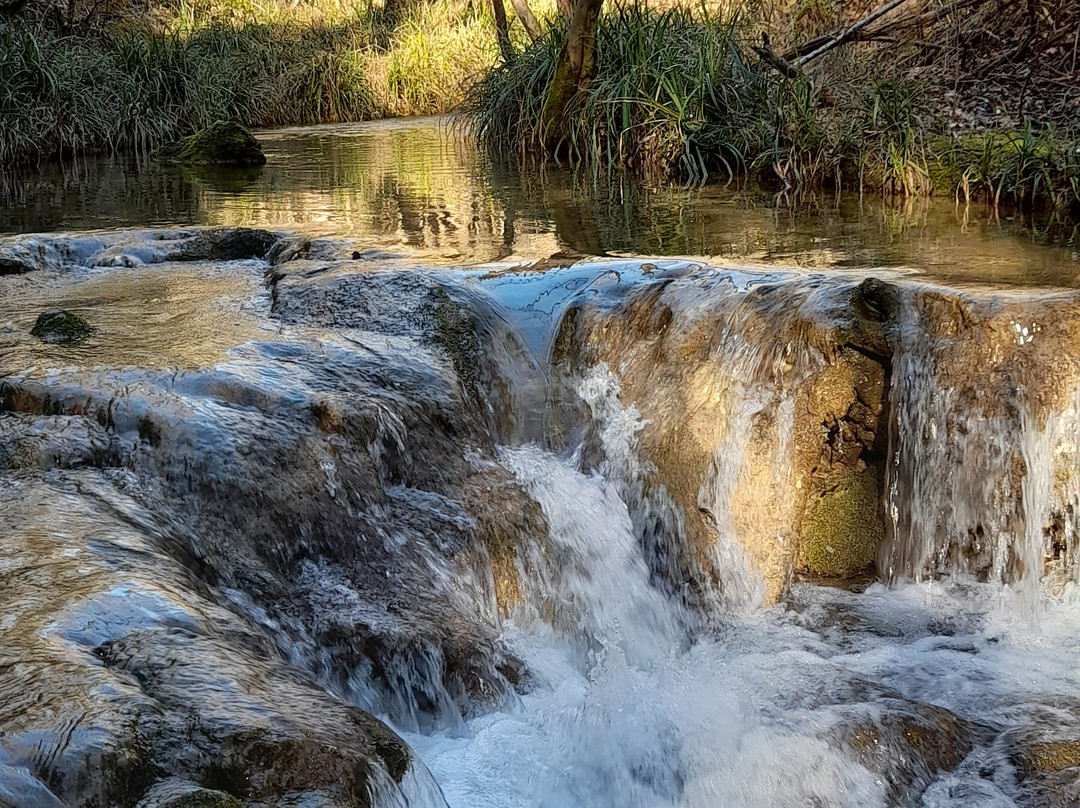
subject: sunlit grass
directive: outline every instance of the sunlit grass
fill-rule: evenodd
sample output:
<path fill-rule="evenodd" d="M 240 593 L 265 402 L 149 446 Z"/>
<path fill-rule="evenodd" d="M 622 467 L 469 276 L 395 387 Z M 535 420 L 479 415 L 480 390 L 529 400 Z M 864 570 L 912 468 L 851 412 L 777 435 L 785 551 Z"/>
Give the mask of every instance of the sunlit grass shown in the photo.
<path fill-rule="evenodd" d="M 759 33 L 758 20 L 722 4 L 696 8 L 616 3 L 602 16 L 597 37 L 597 73 L 584 94 L 572 104 L 557 158 L 594 167 L 628 167 L 655 176 L 674 179 L 753 178 L 795 193 L 822 186 L 904 196 L 960 192 L 1027 205 L 1080 205 L 1080 138 L 1047 131 L 948 138 L 922 83 L 853 49 L 837 55 L 824 79 L 786 78 L 746 55 Z M 511 63 L 497 66 L 469 92 L 460 117 L 484 144 L 499 152 L 529 155 L 542 153 L 538 129 L 545 96 L 563 40 L 563 30 L 557 27 Z"/>
<path fill-rule="evenodd" d="M 331 0 L 286 5 L 264 0 L 184 0 L 144 18 L 114 22 L 101 34 L 62 35 L 39 23 L 0 23 L 0 163 L 101 151 L 148 150 L 221 119 L 236 119 L 250 126 L 301 125 L 442 112 L 458 106 L 468 86 L 494 64 L 498 53 L 488 4 L 454 0 L 410 4 L 392 21 L 381 6 L 359 6 Z"/>

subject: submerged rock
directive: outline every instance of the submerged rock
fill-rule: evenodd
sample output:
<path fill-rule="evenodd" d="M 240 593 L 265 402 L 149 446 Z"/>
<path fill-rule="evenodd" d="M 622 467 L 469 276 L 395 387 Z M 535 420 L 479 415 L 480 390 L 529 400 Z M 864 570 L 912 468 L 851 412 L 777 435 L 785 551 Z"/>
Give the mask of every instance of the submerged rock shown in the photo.
<path fill-rule="evenodd" d="M 870 704 L 842 708 L 839 723 L 832 731 L 834 738 L 853 753 L 859 762 L 882 777 L 886 784 L 889 804 L 903 806 L 916 805 L 919 797 L 937 773 L 955 770 L 974 747 L 979 734 L 970 723 L 945 708 L 889 697 Z"/>
<path fill-rule="evenodd" d="M 257 166 L 266 164 L 266 158 L 258 141 L 246 128 L 237 122 L 222 121 L 159 150 L 159 157 L 169 162 L 191 165 Z"/>
<path fill-rule="evenodd" d="M 52 344 L 78 344 L 93 334 L 94 330 L 84 318 L 69 311 L 54 309 L 42 313 L 37 319 L 30 333 L 44 342 Z"/>
<path fill-rule="evenodd" d="M 1080 767 L 1080 740 L 1070 739 L 1066 740 L 1051 740 L 1033 741 L 1022 746 L 1014 759 L 1024 773 L 1031 775 L 1054 773 L 1067 769 Z"/>
<path fill-rule="evenodd" d="M 135 808 L 244 808 L 244 804 L 239 799 L 225 792 L 203 788 L 191 782 L 174 778 L 157 783 L 144 795 Z"/>
<path fill-rule="evenodd" d="M 25 274 L 35 270 L 37 267 L 27 262 L 14 257 L 4 256 L 0 255 L 0 276 Z"/>
<path fill-rule="evenodd" d="M 348 272 L 317 272 L 298 258 L 287 277 L 274 278 L 275 316 L 288 323 L 290 336 L 236 347 L 228 361 L 204 370 L 65 370 L 47 377 L 13 376 L 0 383 L 0 406 L 11 426 L 1 432 L 0 463 L 22 471 L 80 467 L 101 475 L 106 489 L 120 488 L 168 530 L 154 535 L 157 552 L 191 566 L 202 585 L 243 597 L 242 608 L 263 615 L 276 642 L 332 690 L 374 712 L 387 713 L 406 728 L 460 725 L 462 717 L 512 699 L 517 662 L 498 641 L 499 615 L 521 606 L 522 546 L 541 547 L 548 536 L 542 511 L 498 460 L 491 416 L 479 389 L 491 370 L 481 350 L 451 358 L 437 336 L 439 311 L 460 308 L 459 338 L 470 341 L 469 326 L 493 320 L 480 296 L 460 295 L 458 302 L 425 272 L 403 277 L 360 277 Z M 71 429 L 66 439 L 49 441 L 42 433 L 62 422 Z M 136 475 L 138 484 L 125 481 L 120 470 Z"/>

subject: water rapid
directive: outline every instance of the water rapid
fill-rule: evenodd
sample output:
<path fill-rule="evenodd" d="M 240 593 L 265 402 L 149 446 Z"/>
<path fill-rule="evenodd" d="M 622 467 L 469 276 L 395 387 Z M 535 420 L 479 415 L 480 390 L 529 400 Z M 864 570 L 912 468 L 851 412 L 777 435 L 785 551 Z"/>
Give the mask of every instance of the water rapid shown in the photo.
<path fill-rule="evenodd" d="M 557 268 L 509 264 L 437 268 L 346 241 L 240 229 L 27 236 L 0 241 L 0 257 L 18 269 L 0 280 L 0 523 L 6 555 L 0 569 L 0 803 L 22 806 L 393 806 L 397 808 L 817 806 L 1065 806 L 1080 802 L 1080 569 L 1076 560 L 1080 493 L 1080 296 L 1071 291 L 949 287 L 901 273 L 730 267 L 685 260 L 595 260 Z"/>

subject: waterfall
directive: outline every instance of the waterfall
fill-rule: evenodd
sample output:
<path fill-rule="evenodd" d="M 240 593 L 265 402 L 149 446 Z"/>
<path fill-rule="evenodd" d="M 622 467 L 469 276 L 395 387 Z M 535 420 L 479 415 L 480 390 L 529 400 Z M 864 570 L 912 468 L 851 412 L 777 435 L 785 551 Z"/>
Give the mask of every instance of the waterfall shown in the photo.
<path fill-rule="evenodd" d="M 688 808 L 786 806 L 925 808 L 1054 804 L 1079 767 L 1080 550 L 1080 310 L 1071 293 L 938 288 L 909 278 L 705 267 L 685 261 L 584 263 L 566 272 L 439 270 L 400 265 L 357 268 L 344 248 L 283 258 L 258 279 L 259 258 L 219 261 L 222 239 L 189 232 L 147 247 L 136 232 L 77 249 L 57 241 L 41 260 L 66 262 L 55 278 L 99 335 L 75 348 L 29 341 L 33 315 L 11 320 L 0 392 L 0 521 L 6 549 L 0 641 L 0 793 L 23 784 L 73 804 L 137 804 L 147 794 L 233 792 L 254 803 L 367 800 L 383 808 Z M 139 345 L 154 361 L 127 361 L 144 310 L 128 308 L 131 278 L 158 286 L 159 276 L 186 277 L 222 311 L 243 311 L 244 328 L 150 322 Z M 239 336 L 203 357 L 176 349 Z M 23 280 L 21 309 L 49 297 Z M 276 239 L 233 231 L 233 248 Z M 153 783 L 127 777 L 146 757 Z"/>
<path fill-rule="evenodd" d="M 723 643 L 708 640 L 689 643 L 679 601 L 663 598 L 651 582 L 627 507 L 612 483 L 599 474 L 581 472 L 577 456 L 560 458 L 533 445 L 504 451 L 501 456 L 543 508 L 551 526 L 551 555 L 558 565 L 530 584 L 534 608 L 512 616 L 505 626 L 507 640 L 529 667 L 531 678 L 518 709 L 473 719 L 467 738 L 447 732 L 406 736 L 432 769 L 451 806 L 542 806 L 546 808 L 633 806 L 787 805 L 816 800 L 843 806 L 884 806 L 881 787 L 866 770 L 851 764 L 822 740 L 785 722 L 760 714 L 752 695 L 766 678 L 778 689 L 803 661 L 796 650 L 780 661 L 781 672 L 763 656 L 747 665 Z M 617 425 L 607 425 L 614 463 L 629 463 L 634 420 L 627 416 Z M 537 619 L 545 602 L 572 613 L 575 619 Z M 736 648 L 760 631 L 752 622 L 728 638 Z"/>
<path fill-rule="evenodd" d="M 1048 567 L 1057 578 L 1075 579 L 1075 555 L 1078 441 L 1080 437 L 1076 357 L 1059 353 L 1034 373 L 1024 371 L 1035 362 L 1043 363 L 1038 342 L 1060 343 L 1060 335 L 1068 333 L 1069 324 L 1042 317 L 1034 306 L 1027 318 L 986 309 L 978 300 L 958 300 L 970 322 L 965 328 L 942 328 L 932 317 L 938 307 L 937 291 L 909 296 L 902 315 L 892 373 L 890 443 L 885 503 L 890 536 L 882 552 L 882 572 L 887 580 L 912 579 L 917 581 L 944 574 L 967 574 L 1024 588 L 1033 604 Z M 969 349 L 974 338 L 980 341 L 978 353 Z"/>

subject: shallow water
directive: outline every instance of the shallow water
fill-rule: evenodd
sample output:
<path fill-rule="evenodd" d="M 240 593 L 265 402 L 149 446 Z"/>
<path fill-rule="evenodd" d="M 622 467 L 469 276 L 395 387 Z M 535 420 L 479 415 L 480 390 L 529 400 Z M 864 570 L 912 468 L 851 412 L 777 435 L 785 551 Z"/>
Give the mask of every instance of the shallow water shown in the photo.
<path fill-rule="evenodd" d="M 423 762 L 397 783 L 375 778 L 376 804 L 397 808 L 817 806 L 1031 806 L 1080 804 L 1080 597 L 1076 565 L 1080 390 L 1078 260 L 1067 230 L 1033 235 L 1030 225 L 939 202 L 901 210 L 857 197 L 789 204 L 752 190 L 599 187 L 556 170 L 541 177 L 500 168 L 454 139 L 438 120 L 264 132 L 269 164 L 261 171 L 196 174 L 102 161 L 4 184 L 0 232 L 68 231 L 4 241 L 44 257 L 41 270 L 0 279 L 0 528 L 8 559 L 1 565 L 0 803 L 94 805 L 67 770 L 100 777 L 101 752 L 130 720 L 161 713 L 184 731 L 152 749 L 174 771 L 201 783 L 227 782 L 213 766 L 220 734 L 313 731 L 319 751 L 286 805 L 333 806 L 323 756 L 364 744 L 345 703 L 368 710 L 401 734 Z M 776 605 L 762 606 L 767 584 L 738 543 L 748 524 L 781 545 L 794 488 L 798 390 L 831 360 L 815 341 L 840 328 L 853 290 L 868 274 L 894 285 L 905 303 L 891 389 L 889 535 L 877 575 L 833 586 L 797 579 Z M 662 492 L 649 489 L 648 433 L 667 413 L 667 426 L 692 425 L 687 442 L 712 460 L 695 502 L 719 539 L 672 575 L 691 542 Z M 294 260 L 180 260 L 169 250 L 195 235 L 169 227 L 251 225 L 319 238 Z M 595 303 L 601 319 L 583 342 L 616 345 L 618 362 L 592 361 L 557 381 L 558 329 L 569 308 Z M 28 335 L 39 311 L 58 307 L 83 315 L 95 331 L 78 345 L 48 345 Z M 518 579 L 510 606 L 500 600 L 497 548 L 476 539 L 486 530 L 515 544 Z M 632 339 L 621 333 L 636 289 L 669 318 Z M 740 501 L 741 474 L 758 460 L 766 472 L 755 502 Z M 479 358 L 428 325 L 433 300 L 438 328 L 479 334 Z M 1062 741 L 1068 751 L 1045 772 L 1030 763 L 1033 748 Z M 277 770 L 311 754 L 302 739 L 285 760 L 261 763 Z M 630 401 L 635 361 L 653 370 Z M 578 255 L 649 255 L 565 265 Z M 1036 572 L 1044 557 L 1064 564 L 1052 580 Z M 991 344 L 985 355 L 960 340 L 970 334 Z"/>
<path fill-rule="evenodd" d="M 366 246 L 402 250 L 439 264 L 515 259 L 534 260 L 555 255 L 675 255 L 807 267 L 909 267 L 948 281 L 1080 285 L 1080 239 L 1072 224 L 939 200 L 896 205 L 852 192 L 791 200 L 763 191 L 713 183 L 699 188 L 643 187 L 620 175 L 591 178 L 556 169 L 524 171 L 491 159 L 463 141 L 447 119 L 421 119 L 259 132 L 269 159 L 265 167 L 252 169 L 174 168 L 117 159 L 93 159 L 65 168 L 50 167 L 29 177 L 0 176 L 0 233 L 178 225 L 247 226 L 356 238 Z"/>

